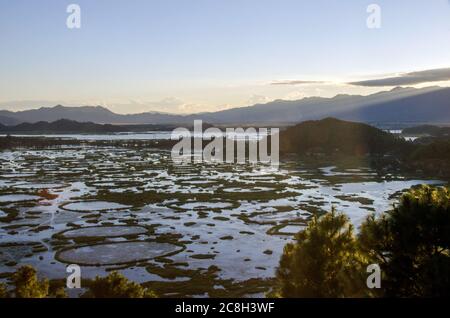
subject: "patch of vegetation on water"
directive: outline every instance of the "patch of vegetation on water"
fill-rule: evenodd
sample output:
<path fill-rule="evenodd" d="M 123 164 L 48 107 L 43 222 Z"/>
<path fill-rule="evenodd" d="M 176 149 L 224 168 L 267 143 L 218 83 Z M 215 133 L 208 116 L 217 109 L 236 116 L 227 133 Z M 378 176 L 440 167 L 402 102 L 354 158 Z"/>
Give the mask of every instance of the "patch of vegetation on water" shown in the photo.
<path fill-rule="evenodd" d="M 190 270 L 185 271 L 181 270 L 179 271 L 175 270 L 171 273 L 180 275 L 179 277 L 189 277 L 188 280 L 170 282 L 162 281 L 150 281 L 142 284 L 144 286 L 149 287 L 162 297 L 188 297 L 199 296 L 235 298 L 243 297 L 254 294 L 262 294 L 271 289 L 275 281 L 272 279 L 261 279 L 255 278 L 243 281 L 236 281 L 232 279 L 223 279 L 219 278 L 218 274 L 221 270 L 216 266 L 210 266 L 208 269 Z M 151 268 L 152 273 L 159 275 L 164 269 L 159 269 Z"/>
<path fill-rule="evenodd" d="M 284 221 L 270 228 L 267 232 L 268 235 L 280 235 L 293 236 L 303 228 L 307 225 L 306 224 L 303 220 L 290 220 L 288 221 Z M 287 227 L 297 227 L 299 228 L 295 231 L 291 232 L 287 232 L 281 231 Z"/>
<path fill-rule="evenodd" d="M 15 208 L 4 207 L 2 210 L 4 212 L 4 216 L 1 216 L 0 218 L 0 222 L 5 223 L 9 223 L 16 219 L 19 213 L 19 211 Z"/>
<path fill-rule="evenodd" d="M 195 254 L 190 256 L 190 257 L 194 259 L 202 259 L 200 260 L 207 259 L 213 259 L 217 256 L 213 254 Z"/>
<path fill-rule="evenodd" d="M 346 201 L 353 202 L 358 202 L 364 205 L 372 205 L 374 202 L 374 200 L 367 198 L 363 197 L 359 197 L 351 195 L 336 195 L 335 198 Z"/>
<path fill-rule="evenodd" d="M 0 262 L 11 266 L 15 266 L 16 264 L 24 259 L 28 258 L 40 253 L 47 251 L 47 249 L 42 243 L 38 242 L 13 242 L 7 243 L 0 244 Z"/>

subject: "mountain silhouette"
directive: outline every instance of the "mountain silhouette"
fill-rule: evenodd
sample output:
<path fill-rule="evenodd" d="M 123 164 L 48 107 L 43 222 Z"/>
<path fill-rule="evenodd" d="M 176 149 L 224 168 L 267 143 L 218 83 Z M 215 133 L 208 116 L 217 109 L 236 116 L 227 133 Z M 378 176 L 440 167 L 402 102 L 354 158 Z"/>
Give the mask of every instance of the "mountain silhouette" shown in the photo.
<path fill-rule="evenodd" d="M 68 107 L 59 105 L 54 107 L 44 107 L 36 109 L 15 112 L 9 111 L 0 111 L 0 123 L 7 125 L 12 125 L 23 122 L 34 123 L 41 121 L 53 122 L 62 119 L 66 119 L 83 122 L 119 124 L 192 124 L 193 120 L 199 119 L 212 124 L 261 124 L 268 123 L 291 124 L 309 120 L 314 120 L 332 117 L 340 119 L 372 123 L 377 122 L 410 122 L 433 123 L 450 123 L 450 88 L 430 87 L 419 89 L 398 87 L 388 91 L 380 92 L 366 96 L 356 95 L 338 95 L 332 98 L 311 97 L 293 101 L 279 100 L 267 103 L 214 112 L 185 115 L 151 112 L 124 115 L 115 113 L 104 107 L 95 106 Z"/>

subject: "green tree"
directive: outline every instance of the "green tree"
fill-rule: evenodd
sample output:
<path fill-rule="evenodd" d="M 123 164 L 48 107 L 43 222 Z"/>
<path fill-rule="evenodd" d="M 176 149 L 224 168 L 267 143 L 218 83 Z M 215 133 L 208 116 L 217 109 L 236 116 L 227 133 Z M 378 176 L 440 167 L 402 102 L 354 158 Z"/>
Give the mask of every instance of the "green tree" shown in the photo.
<path fill-rule="evenodd" d="M 7 298 L 9 296 L 5 284 L 1 283 L 0 284 L 0 298 Z"/>
<path fill-rule="evenodd" d="M 402 195 L 398 206 L 391 211 L 379 217 L 371 216 L 363 223 L 359 236 L 360 249 L 366 254 L 371 263 L 379 263 L 383 275 L 382 288 L 385 296 L 392 297 L 417 297 L 450 296 L 450 196 L 449 189 L 441 187 L 433 188 L 426 185 Z"/>
<path fill-rule="evenodd" d="M 50 297 L 57 298 L 67 298 L 68 296 L 64 287 L 60 287 L 52 288 L 50 285 Z"/>
<path fill-rule="evenodd" d="M 28 265 L 20 267 L 13 275 L 12 279 L 14 286 L 14 290 L 13 290 L 15 297 L 20 298 L 44 298 L 48 296 L 49 287 L 49 283 L 47 279 L 39 281 L 36 274 L 36 270 L 32 267 Z"/>
<path fill-rule="evenodd" d="M 156 297 L 155 293 L 149 290 L 134 282 L 130 281 L 124 276 L 117 272 L 111 272 L 108 276 L 104 277 L 97 277 L 90 283 L 88 292 L 83 295 L 83 297 L 96 298 L 154 298 Z"/>
<path fill-rule="evenodd" d="M 358 251 L 356 239 L 353 233 L 353 227 L 345 215 L 333 211 L 319 218 L 314 218 L 305 230 L 295 235 L 296 242 L 287 244 L 281 257 L 276 273 L 279 285 L 269 296 L 290 297 L 352 297 L 365 296 L 365 280 L 362 275 L 366 273 L 362 266 L 364 260 Z"/>

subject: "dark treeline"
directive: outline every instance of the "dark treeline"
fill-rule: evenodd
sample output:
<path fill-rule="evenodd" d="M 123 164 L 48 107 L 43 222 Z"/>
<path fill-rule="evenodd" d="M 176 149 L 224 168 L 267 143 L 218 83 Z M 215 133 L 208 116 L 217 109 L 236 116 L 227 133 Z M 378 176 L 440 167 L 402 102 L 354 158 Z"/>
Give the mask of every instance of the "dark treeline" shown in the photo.
<path fill-rule="evenodd" d="M 406 128 L 402 130 L 402 133 L 408 135 L 427 135 L 435 137 L 450 137 L 450 127 L 441 127 L 430 125 L 423 125 L 419 126 Z"/>
<path fill-rule="evenodd" d="M 46 134 L 63 133 L 67 134 L 72 133 L 74 134 L 79 133 L 96 133 L 101 134 L 127 132 L 137 132 L 139 133 L 151 131 L 170 131 L 179 127 L 184 127 L 189 129 L 193 129 L 193 125 L 186 125 L 166 124 L 162 125 L 154 124 L 119 125 L 107 124 L 101 124 L 90 122 L 81 122 L 65 119 L 62 119 L 52 122 L 41 121 L 36 123 L 22 123 L 12 126 L 8 126 L 0 124 L 0 133 L 15 133 L 38 134 Z M 208 127 L 211 125 L 204 125 Z"/>
<path fill-rule="evenodd" d="M 86 146 L 109 147 L 145 148 L 150 148 L 169 149 L 177 142 L 170 140 L 79 140 L 71 138 L 38 137 L 17 137 L 8 135 L 4 137 L 0 137 L 0 150 L 10 150 L 23 148 L 38 149 L 60 148 L 70 146 Z"/>
<path fill-rule="evenodd" d="M 38 149 L 54 147 L 59 147 L 71 145 L 75 145 L 78 146 L 83 144 L 83 142 L 78 140 L 72 139 L 51 138 L 35 137 L 15 137 L 7 135 L 6 137 L 0 137 L 0 150 L 22 148 L 27 148 Z"/>

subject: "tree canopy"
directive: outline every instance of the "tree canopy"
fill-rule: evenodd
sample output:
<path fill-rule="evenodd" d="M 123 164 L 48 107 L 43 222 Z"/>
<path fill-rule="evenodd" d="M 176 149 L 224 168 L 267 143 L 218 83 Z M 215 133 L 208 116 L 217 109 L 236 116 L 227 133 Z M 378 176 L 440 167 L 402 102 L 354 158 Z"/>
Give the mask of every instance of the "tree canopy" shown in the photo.
<path fill-rule="evenodd" d="M 379 263 L 383 274 L 383 288 L 385 296 L 404 297 L 417 297 L 450 296 L 450 193 L 448 188 L 423 186 L 417 189 L 412 190 L 402 196 L 398 205 L 391 211 L 378 218 L 372 216 L 368 218 L 361 228 L 359 239 L 361 250 L 366 253 L 372 262 Z"/>
<path fill-rule="evenodd" d="M 347 216 L 334 211 L 319 218 L 314 218 L 306 229 L 295 236 L 295 243 L 289 243 L 285 246 L 276 275 L 280 284 L 272 296 L 291 297 L 332 297 L 361 296 L 361 281 L 360 276 L 363 260 L 357 249 L 356 239 L 353 233 L 353 228 Z"/>
<path fill-rule="evenodd" d="M 124 276 L 117 272 L 111 272 L 108 276 L 104 277 L 97 277 L 89 284 L 89 288 L 88 292 L 83 295 L 84 297 L 97 298 L 155 298 L 156 294 L 149 290 L 134 282 L 130 281 Z"/>
<path fill-rule="evenodd" d="M 398 205 L 394 209 L 379 216 L 371 215 L 363 223 L 357 236 L 353 236 L 353 229 L 346 216 L 333 211 L 319 218 L 314 218 L 305 230 L 295 235 L 295 242 L 286 244 L 276 274 L 279 285 L 270 296 L 291 297 L 343 297 L 376 296 L 399 297 L 430 297 L 450 295 L 450 193 L 449 188 L 422 186 L 408 192 L 402 196 Z M 381 289 L 369 289 L 366 285 L 367 274 L 366 269 L 369 264 L 378 264 L 381 270 Z"/>

